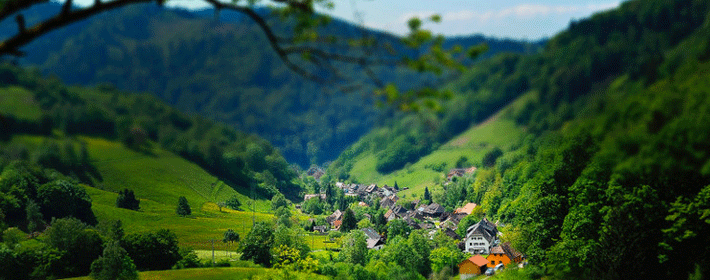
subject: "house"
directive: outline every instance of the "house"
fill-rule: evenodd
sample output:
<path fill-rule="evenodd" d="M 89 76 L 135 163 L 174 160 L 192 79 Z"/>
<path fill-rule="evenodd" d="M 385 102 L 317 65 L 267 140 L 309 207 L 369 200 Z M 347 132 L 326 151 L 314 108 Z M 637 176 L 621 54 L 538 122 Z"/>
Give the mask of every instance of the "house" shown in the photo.
<path fill-rule="evenodd" d="M 461 177 L 465 175 L 470 174 L 476 171 L 478 169 L 475 167 L 470 167 L 468 168 L 455 168 L 451 169 L 447 175 L 447 180 L 451 181 L 453 177 Z"/>
<path fill-rule="evenodd" d="M 304 201 L 306 201 L 313 198 L 320 197 L 320 199 L 325 200 L 327 198 L 326 194 L 308 194 L 304 195 Z"/>
<path fill-rule="evenodd" d="M 387 196 L 381 199 L 380 202 L 380 206 L 383 208 L 391 208 L 399 199 L 396 195 L 392 194 L 394 195 Z"/>
<path fill-rule="evenodd" d="M 459 226 L 458 225 L 463 218 L 467 216 L 467 214 L 465 213 L 454 213 L 450 215 L 449 215 L 447 219 L 443 222 L 442 221 L 442 225 L 446 224 L 446 227 L 451 227 L 449 228 L 455 229 Z"/>
<path fill-rule="evenodd" d="M 496 245 L 493 243 L 497 242 L 497 230 L 496 226 L 485 218 L 482 219 L 482 220 L 475 224 L 469 227 L 466 232 L 465 243 L 465 252 L 476 254 L 489 254 L 491 246 Z"/>
<path fill-rule="evenodd" d="M 498 246 L 492 247 L 490 253 L 487 258 L 492 266 L 497 265 L 502 263 L 505 266 L 512 262 L 516 262 L 517 263 L 523 261 L 523 254 L 511 247 L 510 243 L 506 242 Z"/>
<path fill-rule="evenodd" d="M 314 226 L 313 229 L 314 232 L 323 233 L 325 233 L 327 231 L 327 227 L 325 226 Z"/>
<path fill-rule="evenodd" d="M 445 212 L 445 208 L 437 203 L 433 203 L 428 206 L 422 210 L 422 213 L 427 216 L 434 218 L 438 218 Z"/>
<path fill-rule="evenodd" d="M 317 181 L 318 180 L 325 174 L 325 172 L 321 167 L 315 166 L 311 166 L 306 172 L 307 175 L 310 176 L 314 177 Z"/>
<path fill-rule="evenodd" d="M 398 217 L 402 217 L 406 215 L 407 211 L 405 208 L 400 205 L 394 205 L 391 209 L 397 216 Z"/>
<path fill-rule="evenodd" d="M 330 223 L 332 226 L 334 222 L 342 219 L 342 217 L 343 213 L 338 209 L 336 211 L 327 217 L 326 218 L 326 222 Z"/>
<path fill-rule="evenodd" d="M 376 184 L 371 184 L 365 188 L 365 192 L 368 194 L 370 194 L 374 193 L 378 191 L 378 188 Z"/>
<path fill-rule="evenodd" d="M 397 191 L 393 188 L 386 185 L 382 187 L 381 190 L 380 190 L 383 196 L 389 196 L 395 194 Z"/>
<path fill-rule="evenodd" d="M 387 222 L 389 222 L 395 219 L 396 217 L 395 213 L 390 208 L 384 215 L 385 219 L 386 217 Z"/>
<path fill-rule="evenodd" d="M 485 272 L 488 267 L 488 261 L 483 256 L 479 255 L 475 255 L 465 260 L 458 265 L 459 269 L 460 279 L 467 279 L 481 274 Z"/>
<path fill-rule="evenodd" d="M 337 220 L 333 222 L 333 229 L 338 230 L 339 230 L 342 224 L 342 220 Z"/>
<path fill-rule="evenodd" d="M 364 232 L 366 236 L 367 248 L 370 249 L 381 250 L 385 243 L 383 239 L 374 229 L 370 228 L 365 228 L 361 230 Z"/>
<path fill-rule="evenodd" d="M 469 216 L 477 205 L 476 203 L 467 203 L 467 204 L 460 208 L 458 208 L 453 212 L 456 214 L 460 213 L 464 213 Z"/>
<path fill-rule="evenodd" d="M 454 230 L 447 228 L 443 230 L 443 233 L 450 237 L 454 240 L 461 240 L 461 236 L 458 235 Z"/>

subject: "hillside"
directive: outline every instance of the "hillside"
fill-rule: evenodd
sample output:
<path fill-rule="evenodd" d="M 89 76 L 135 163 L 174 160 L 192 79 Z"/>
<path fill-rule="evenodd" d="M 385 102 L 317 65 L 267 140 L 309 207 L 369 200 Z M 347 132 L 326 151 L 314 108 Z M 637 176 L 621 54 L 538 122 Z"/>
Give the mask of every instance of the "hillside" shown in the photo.
<path fill-rule="evenodd" d="M 463 93 L 463 100 L 480 96 L 513 96 L 515 100 L 487 122 L 474 121 L 470 131 L 431 145 L 433 152 L 425 151 L 403 169 L 390 172 L 377 172 L 378 160 L 387 159 L 389 146 L 381 144 L 403 136 L 399 128 L 412 124 L 405 118 L 362 138 L 375 145 L 359 142 L 350 147 L 329 170 L 334 178 L 361 180 L 359 176 L 376 181 L 397 179 L 400 187 L 414 187 L 414 194 L 422 195 L 416 181 L 408 185 L 402 183 L 409 168 L 418 182 L 438 182 L 432 176 L 443 176 L 443 172 L 431 173 L 422 166 L 440 167 L 432 159 L 461 143 L 470 143 L 478 137 L 491 139 L 502 151 L 488 167 L 480 156 L 457 150 L 456 155 L 471 155 L 472 165 L 479 167 L 473 176 L 439 188 L 431 195 L 435 201 L 447 207 L 456 207 L 466 202 L 476 202 L 488 219 L 508 224 L 504 238 L 526 254 L 530 262 L 541 269 L 539 273 L 553 279 L 679 279 L 708 277 L 708 258 L 710 161 L 707 142 L 709 110 L 710 6 L 706 1 L 629 1 L 618 8 L 571 24 L 569 29 L 552 38 L 541 54 L 500 59 L 509 63 L 493 64 L 493 71 L 506 66 L 504 78 L 520 81 L 517 93 L 508 95 L 496 72 L 477 66 L 462 80 L 450 86 Z M 448 168 L 455 156 L 439 160 Z M 496 128 L 491 137 L 487 137 L 486 127 Z M 431 118 L 428 123 L 441 124 L 441 118 Z"/>
<path fill-rule="evenodd" d="M 86 214 L 84 221 L 89 223 L 119 219 L 123 220 L 127 232 L 142 232 L 159 228 L 172 229 L 183 244 L 198 248 L 207 248 L 206 240 L 218 237 L 229 227 L 245 235 L 252 220 L 250 210 L 253 205 L 257 220 L 271 220 L 269 199 L 275 193 L 298 195 L 300 188 L 292 182 L 294 175 L 282 157 L 263 139 L 241 133 L 200 118 L 186 116 L 145 94 L 130 94 L 108 89 L 67 88 L 55 81 L 41 78 L 37 74 L 3 64 L 0 68 L 2 79 L 0 87 L 0 160 L 1 210 L 9 226 L 24 226 L 24 207 L 35 196 L 34 191 L 19 190 L 15 180 L 30 180 L 39 185 L 58 178 L 80 186 L 88 195 L 93 214 Z M 117 193 L 126 188 L 132 190 L 141 201 L 140 212 L 116 208 Z M 175 207 L 179 196 L 185 196 L 194 210 L 192 220 L 175 216 Z M 244 204 L 242 211 L 219 209 L 216 205 L 234 196 Z M 48 222 L 53 214 L 49 209 L 42 209 Z"/>
<path fill-rule="evenodd" d="M 376 97 L 371 94 L 374 87 L 365 82 L 364 75 L 354 65 L 337 65 L 344 75 L 352 75 L 362 87 L 354 92 L 344 93 L 331 86 L 311 82 L 288 70 L 267 44 L 263 34 L 256 25 L 239 14 L 227 11 L 220 13 L 220 21 L 215 21 L 212 10 L 193 12 L 160 8 L 152 4 L 133 6 L 103 14 L 99 17 L 71 25 L 37 40 L 25 48 L 28 54 L 21 62 L 38 67 L 45 74 L 56 75 L 65 83 L 89 85 L 111 84 L 122 90 L 151 93 L 184 112 L 197 113 L 210 119 L 225 123 L 244 131 L 257 134 L 277 146 L 289 163 L 296 163 L 305 169 L 312 163 L 321 163 L 334 159 L 342 150 L 365 134 L 375 125 L 389 118 L 390 110 L 375 106 Z M 539 44 L 473 36 L 449 39 L 445 45 L 459 44 L 465 47 L 485 43 L 490 47 L 484 57 L 500 52 L 532 52 L 539 48 Z M 325 37 L 359 38 L 362 32 L 377 39 L 381 43 L 390 42 L 399 50 L 404 50 L 396 37 L 368 30 L 362 31 L 353 25 L 338 20 L 334 20 L 321 31 Z M 392 82 L 405 89 L 413 86 L 410 81 L 419 81 L 423 84 L 431 80 L 429 76 L 383 67 L 374 67 L 375 75 L 385 83 Z M 29 22 L 59 9 L 58 4 L 49 4 L 32 9 L 25 13 Z M 277 33 L 286 36 L 290 27 L 275 20 L 269 20 Z M 14 20 L 0 25 L 0 34 L 12 34 L 15 30 Z"/>

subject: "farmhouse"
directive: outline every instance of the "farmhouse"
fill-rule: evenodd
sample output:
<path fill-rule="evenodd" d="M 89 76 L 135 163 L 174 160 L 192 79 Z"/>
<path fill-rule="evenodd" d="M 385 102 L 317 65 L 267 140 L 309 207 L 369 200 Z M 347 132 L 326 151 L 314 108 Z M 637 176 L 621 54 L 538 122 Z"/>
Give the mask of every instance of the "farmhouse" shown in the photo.
<path fill-rule="evenodd" d="M 483 256 L 479 255 L 475 255 L 465 260 L 458 265 L 459 269 L 460 279 L 467 279 L 483 273 L 488 267 L 488 261 Z"/>
<path fill-rule="evenodd" d="M 496 241 L 497 243 L 497 230 L 496 226 L 485 218 L 482 219 L 482 220 L 475 224 L 469 227 L 466 232 L 466 236 L 464 241 L 465 245 L 465 252 L 477 254 L 489 254 L 491 246 L 493 246 Z"/>

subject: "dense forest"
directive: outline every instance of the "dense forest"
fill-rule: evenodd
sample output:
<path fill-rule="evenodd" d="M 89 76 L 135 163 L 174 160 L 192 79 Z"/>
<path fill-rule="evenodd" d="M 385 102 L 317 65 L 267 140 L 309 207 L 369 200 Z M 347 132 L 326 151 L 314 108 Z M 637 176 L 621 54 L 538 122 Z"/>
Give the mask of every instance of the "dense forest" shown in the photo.
<path fill-rule="evenodd" d="M 336 158 L 344 149 L 370 130 L 374 125 L 384 122 L 393 112 L 389 108 L 375 106 L 378 98 L 371 93 L 376 87 L 369 82 L 361 69 L 355 65 L 338 65 L 342 74 L 352 76 L 357 87 L 339 88 L 310 81 L 289 70 L 271 49 L 259 27 L 241 14 L 223 10 L 215 21 L 213 9 L 195 12 L 161 8 L 154 4 L 133 6 L 109 12 L 99 17 L 74 24 L 39 39 L 26 47 L 32 50 L 20 62 L 39 67 L 40 71 L 56 75 L 63 81 L 70 84 L 96 85 L 109 83 L 122 90 L 151 93 L 182 111 L 195 113 L 233 126 L 240 130 L 260 135 L 277 147 L 288 161 L 306 168 L 313 163 L 319 164 Z M 360 29 L 349 23 L 334 19 L 319 31 L 323 38 L 333 37 L 345 42 L 359 39 L 363 36 L 375 38 L 382 46 L 388 42 L 401 52 L 407 52 L 396 37 L 378 32 Z M 480 36 L 448 38 L 444 46 L 448 48 L 456 44 L 466 47 L 485 43 L 489 48 L 482 58 L 501 52 L 523 53 L 536 51 L 542 44 L 497 39 Z M 389 67 L 373 67 L 376 76 L 383 83 L 394 83 L 404 90 L 416 86 L 434 82 L 431 76 Z M 28 23 L 46 16 L 59 9 L 59 4 L 47 4 L 32 8 L 25 14 Z M 277 34 L 289 34 L 290 23 L 283 24 L 273 19 L 268 19 Z M 0 25 L 0 34 L 12 34 L 15 30 L 15 22 L 9 21 Z M 258 12 L 269 18 L 269 11 L 265 9 Z"/>
<path fill-rule="evenodd" d="M 480 167 L 473 180 L 466 180 L 444 187 L 446 192 L 435 197 L 444 205 L 456 206 L 467 200 L 481 204 L 486 215 L 514 225 L 507 238 L 527 254 L 531 263 L 547 268 L 546 273 L 559 278 L 607 279 L 639 278 L 650 279 L 700 277 L 708 274 L 708 190 L 710 183 L 708 147 L 708 72 L 710 53 L 710 5 L 705 1 L 627 1 L 617 9 L 595 15 L 589 19 L 572 22 L 567 30 L 552 38 L 541 53 L 532 55 L 500 55 L 475 67 L 453 86 L 459 93 L 442 113 L 433 113 L 427 118 L 405 117 L 373 132 L 344 152 L 329 170 L 333 178 L 347 179 L 354 160 L 362 153 L 376 153 L 377 170 L 384 173 L 399 169 L 436 148 L 456 127 L 446 127 L 451 119 L 459 119 L 461 128 L 480 122 L 517 97 L 524 101 L 520 106 L 508 107 L 498 116 L 512 119 L 530 134 L 517 145 L 492 158 L 493 163 L 473 162 Z"/>

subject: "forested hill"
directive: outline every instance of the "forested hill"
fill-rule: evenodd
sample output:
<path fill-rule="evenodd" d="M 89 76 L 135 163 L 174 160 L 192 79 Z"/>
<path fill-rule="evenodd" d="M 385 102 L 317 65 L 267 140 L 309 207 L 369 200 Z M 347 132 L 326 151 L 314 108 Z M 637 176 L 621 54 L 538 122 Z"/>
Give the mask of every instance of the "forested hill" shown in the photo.
<path fill-rule="evenodd" d="M 119 91 L 112 87 L 102 86 L 95 88 L 68 88 L 56 79 L 45 79 L 38 73 L 26 70 L 7 64 L 0 64 L 0 167 L 19 161 L 30 162 L 48 170 L 53 169 L 80 182 L 94 186 L 103 184 L 101 174 L 91 166 L 89 159 L 98 155 L 88 155 L 84 144 L 78 140 L 78 136 L 88 136 L 117 142 L 139 154 L 149 157 L 161 150 L 172 152 L 200 166 L 215 176 L 229 183 L 234 188 L 244 191 L 254 187 L 260 197 L 269 197 L 280 192 L 293 199 L 298 199 L 300 188 L 291 181 L 297 176 L 287 162 L 269 142 L 255 135 L 244 133 L 202 117 L 190 116 L 182 113 L 149 94 L 133 94 Z M 23 141 L 21 137 L 29 135 L 41 143 Z M 81 153 L 77 153 L 77 147 L 83 146 Z"/>
<path fill-rule="evenodd" d="M 254 23 L 236 13 L 222 12 L 218 23 L 211 10 L 196 12 L 160 8 L 153 4 L 145 4 L 112 11 L 49 34 L 26 47 L 27 56 L 21 61 L 39 67 L 43 73 L 57 76 L 66 83 L 90 85 L 109 83 L 122 90 L 150 92 L 183 111 L 198 113 L 206 117 L 232 125 L 240 130 L 258 134 L 277 146 L 288 161 L 306 167 L 312 162 L 319 163 L 334 159 L 346 147 L 358 139 L 382 119 L 388 118 L 390 111 L 376 108 L 371 94 L 373 87 L 367 86 L 346 95 L 327 86 L 308 81 L 288 70 L 267 44 L 264 36 Z M 452 38 L 451 42 L 466 45 L 487 43 L 490 49 L 484 56 L 500 52 L 515 52 L 536 51 L 540 45 L 477 36 Z M 377 68 L 376 73 L 379 79 L 408 87 L 413 80 L 428 80 L 409 72 L 389 69 Z M 322 32 L 333 35 L 359 38 L 361 30 L 343 21 L 333 20 Z M 47 4 L 28 11 L 25 15 L 29 22 L 60 8 L 57 4 Z M 0 34 L 14 34 L 16 27 L 14 21 L 9 20 L 0 26 Z M 366 34 L 387 40 L 396 41 L 394 36 L 367 30 Z M 352 67 L 341 70 L 347 73 L 361 71 Z M 277 31 L 283 31 L 278 22 L 272 22 Z"/>
<path fill-rule="evenodd" d="M 540 54 L 525 56 L 501 56 L 490 61 L 495 63 L 478 65 L 464 79 L 451 86 L 461 91 L 459 104 L 449 104 L 445 111 L 454 112 L 467 101 L 484 96 L 502 98 L 495 108 L 505 108 L 490 121 L 495 128 L 503 128 L 500 122 L 516 124 L 519 139 L 467 148 L 488 150 L 490 155 L 465 164 L 479 167 L 472 179 L 432 187 L 434 201 L 453 209 L 466 202 L 479 203 L 486 217 L 508 225 L 504 237 L 525 254 L 534 268 L 528 270 L 535 279 L 546 275 L 552 279 L 705 279 L 710 273 L 710 156 L 707 138 L 710 132 L 710 2 L 695 0 L 681 1 L 645 0 L 624 2 L 619 8 L 571 23 L 569 28 L 551 39 Z M 438 139 L 423 134 L 410 134 L 413 120 L 407 120 L 379 129 L 364 138 L 375 144 L 356 143 L 327 170 L 333 176 L 346 178 L 353 170 L 353 162 L 367 173 L 396 164 L 416 163 L 419 154 L 411 155 L 388 145 L 388 138 L 416 145 L 411 139 Z M 488 139 L 504 139 L 503 135 L 489 136 L 513 130 L 488 131 Z M 441 154 L 446 153 L 433 144 L 433 148 L 417 150 L 426 155 L 433 149 Z M 471 115 L 478 122 L 491 114 L 492 110 L 482 115 Z M 427 124 L 442 125 L 447 123 L 432 117 Z M 358 165 L 361 159 L 377 160 L 376 164 Z M 430 168 L 441 167 L 435 161 Z"/>

